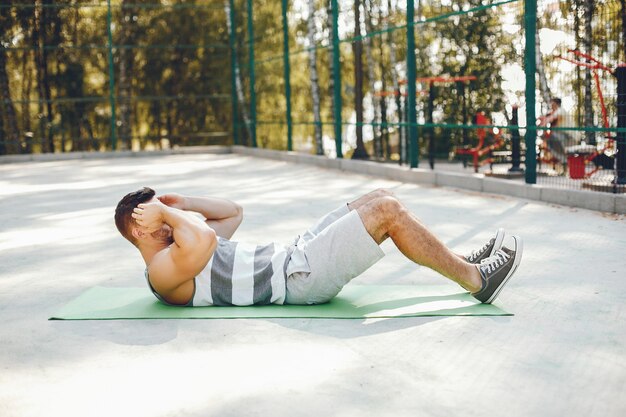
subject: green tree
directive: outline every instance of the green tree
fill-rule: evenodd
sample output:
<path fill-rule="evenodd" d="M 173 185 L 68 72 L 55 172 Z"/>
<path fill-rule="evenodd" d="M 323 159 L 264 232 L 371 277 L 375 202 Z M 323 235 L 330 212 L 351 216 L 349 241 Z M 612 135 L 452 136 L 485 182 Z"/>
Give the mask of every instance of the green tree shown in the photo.
<path fill-rule="evenodd" d="M 463 92 L 458 84 L 449 84 L 438 88 L 434 104 L 436 112 L 442 115 L 440 122 L 454 124 L 463 123 L 464 111 L 459 105 L 462 99 L 460 93 L 468 94 L 468 113 L 473 114 L 481 110 L 488 114 L 503 111 L 505 106 L 504 93 L 502 86 L 502 67 L 507 63 L 516 61 L 521 62 L 521 57 L 517 55 L 513 46 L 513 36 L 504 31 L 499 17 L 500 11 L 497 7 L 474 11 L 471 15 L 460 14 L 428 26 L 435 33 L 423 39 L 428 43 L 420 42 L 420 48 L 433 50 L 432 56 L 422 60 L 421 76 L 439 75 L 446 76 L 475 76 L 476 80 L 469 84 L 469 92 Z M 424 7 L 425 18 L 448 13 L 483 5 L 481 0 L 468 0 L 461 3 L 435 8 L 432 4 Z M 437 130 L 439 137 L 436 141 L 436 153 L 447 154 L 450 150 L 451 145 L 463 143 L 463 131 L 448 132 Z"/>
<path fill-rule="evenodd" d="M 2 111 L 0 118 L 0 155 L 16 152 L 19 146 L 19 134 L 16 111 L 12 100 L 9 79 L 7 71 L 7 53 L 5 47 L 11 43 L 11 37 L 14 20 L 11 9 L 3 6 L 0 10 L 0 108 Z"/>

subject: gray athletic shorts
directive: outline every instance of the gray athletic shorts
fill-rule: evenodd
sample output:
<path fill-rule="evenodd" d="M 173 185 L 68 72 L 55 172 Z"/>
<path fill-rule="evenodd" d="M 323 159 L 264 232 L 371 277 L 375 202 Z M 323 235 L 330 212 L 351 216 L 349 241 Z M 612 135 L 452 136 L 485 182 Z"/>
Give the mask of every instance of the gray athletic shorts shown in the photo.
<path fill-rule="evenodd" d="M 327 302 L 338 294 L 343 287 L 352 279 L 365 271 L 383 257 L 384 253 L 367 231 L 357 211 L 350 211 L 346 204 L 342 206 L 324 217 L 297 239 L 295 248 L 287 267 L 288 274 L 286 286 L 286 304 L 317 304 Z M 296 272 L 288 273 L 295 268 Z"/>

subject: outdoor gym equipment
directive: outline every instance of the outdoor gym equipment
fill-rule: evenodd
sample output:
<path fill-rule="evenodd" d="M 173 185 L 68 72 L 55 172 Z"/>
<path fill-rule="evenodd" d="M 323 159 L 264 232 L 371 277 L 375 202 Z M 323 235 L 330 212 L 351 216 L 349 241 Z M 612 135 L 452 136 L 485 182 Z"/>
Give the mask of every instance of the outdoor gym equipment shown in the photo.
<path fill-rule="evenodd" d="M 491 155 L 492 151 L 503 146 L 504 140 L 500 132 L 497 128 L 489 129 L 494 141 L 490 144 L 486 144 L 485 140 L 487 136 L 487 128 L 479 128 L 475 130 L 479 139 L 477 145 L 473 147 L 469 146 L 462 147 L 455 150 L 456 155 L 467 155 L 471 156 L 474 170 L 477 173 L 480 166 L 488 164 L 492 165 L 494 160 Z M 484 112 L 478 112 L 475 117 L 475 124 L 483 126 L 491 125 L 491 120 L 486 116 Z M 486 158 L 481 160 L 485 155 L 490 155 Z M 464 166 L 466 165 L 466 161 L 464 160 Z"/>
<path fill-rule="evenodd" d="M 429 138 L 428 145 L 429 164 L 431 169 L 434 169 L 435 149 L 435 140 L 433 116 L 434 108 L 434 102 L 436 98 L 436 88 L 433 88 L 438 84 L 447 84 L 456 83 L 459 88 L 459 95 L 462 102 L 461 105 L 462 109 L 463 125 L 467 125 L 467 103 L 465 91 L 465 83 L 476 80 L 476 76 L 471 75 L 467 76 L 443 76 L 421 77 L 414 78 L 416 83 L 424 83 L 428 84 L 428 105 L 426 115 L 426 122 L 428 126 L 427 133 Z M 396 91 L 384 92 L 383 95 L 407 95 Z M 463 130 L 463 143 L 467 144 L 467 129 Z M 398 81 L 400 85 L 408 84 L 406 79 Z M 419 94 L 427 94 L 424 90 L 416 92 Z"/>
<path fill-rule="evenodd" d="M 584 146 L 576 146 L 566 149 L 567 155 L 567 162 L 570 179 L 587 179 L 604 167 L 601 161 L 595 159 L 604 155 L 609 155 L 615 153 L 616 149 L 615 144 L 615 138 L 609 131 L 605 131 L 605 140 L 600 148 L 592 145 Z M 564 60 L 578 66 L 590 69 L 592 72 L 601 108 L 602 118 L 602 126 L 608 130 L 609 124 L 608 115 L 600 82 L 599 71 L 605 71 L 617 77 L 616 70 L 610 68 L 591 56 L 577 50 L 569 49 L 568 53 L 574 55 L 574 58 L 557 54 L 556 58 Z M 543 162 L 556 162 L 556 158 L 552 157 L 548 159 L 542 156 L 539 160 Z M 587 173 L 586 166 L 591 163 L 595 163 L 595 168 Z M 546 139 L 552 134 L 548 129 L 544 135 Z M 545 147 L 547 140 L 542 143 Z M 626 158 L 623 154 L 619 158 Z"/>

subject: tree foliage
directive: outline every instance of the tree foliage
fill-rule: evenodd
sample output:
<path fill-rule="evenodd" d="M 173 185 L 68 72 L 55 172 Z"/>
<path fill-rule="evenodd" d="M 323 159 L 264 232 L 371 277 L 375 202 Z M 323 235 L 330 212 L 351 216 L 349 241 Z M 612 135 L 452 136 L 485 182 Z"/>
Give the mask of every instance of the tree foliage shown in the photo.
<path fill-rule="evenodd" d="M 109 58 L 106 3 L 72 0 L 17 2 L 5 0 L 0 7 L 0 153 L 53 152 L 108 149 L 112 146 L 111 107 L 114 103 L 118 148 L 141 149 L 229 142 L 233 123 L 231 92 L 231 66 L 224 0 L 161 1 L 113 0 L 111 9 L 112 63 Z M 429 104 L 429 83 L 418 85 L 418 123 L 428 121 L 431 107 L 435 123 L 464 124 L 477 112 L 502 113 L 507 104 L 501 71 L 507 64 L 523 65 L 523 50 L 519 47 L 522 32 L 505 31 L 504 13 L 518 13 L 517 22 L 522 23 L 521 8 L 486 7 L 485 0 L 416 1 L 416 49 L 418 77 L 441 76 L 476 76 L 471 83 L 433 83 L 436 94 Z M 399 134 L 404 97 L 384 96 L 401 79 L 406 78 L 406 2 L 392 0 L 366 0 L 360 13 L 367 18 L 360 32 L 375 35 L 367 39 L 367 67 L 363 75 L 365 137 L 368 152 L 379 157 L 399 153 Z M 254 2 L 253 33 L 249 38 L 245 0 L 235 0 L 236 56 L 241 77 L 242 97 L 238 101 L 237 121 L 244 144 L 248 137 L 242 115 L 250 109 L 250 71 L 254 69 L 256 76 L 257 139 L 260 146 L 282 149 L 286 148 L 285 103 L 282 52 L 281 2 Z M 289 32 L 294 143 L 296 148 L 313 150 L 314 122 L 309 72 L 306 1 L 289 1 Z M 329 0 L 315 0 L 315 32 L 320 113 L 324 136 L 333 138 L 333 115 Z M 354 1 L 342 0 L 340 4 L 342 111 L 346 141 L 354 135 L 355 61 L 351 42 L 345 40 L 358 33 L 354 26 Z M 623 22 L 618 18 L 623 1 L 604 0 L 595 2 L 593 21 L 593 52 L 613 64 L 624 59 Z M 541 27 L 573 27 L 580 39 L 583 21 L 577 18 L 582 0 L 565 0 L 556 3 L 562 12 L 554 13 L 540 4 Z M 437 135 L 436 152 L 443 154 L 467 139 L 467 130 L 421 129 L 421 138 Z M 375 135 L 386 134 L 384 150 L 380 142 L 374 150 L 371 141 L 376 131 L 366 124 L 388 122 L 392 124 Z M 548 76 L 561 82 L 555 62 L 546 59 Z M 580 76 L 570 90 L 551 85 L 555 91 L 574 91 L 583 85 Z M 254 66 L 250 61 L 248 52 L 252 40 L 255 52 Z"/>

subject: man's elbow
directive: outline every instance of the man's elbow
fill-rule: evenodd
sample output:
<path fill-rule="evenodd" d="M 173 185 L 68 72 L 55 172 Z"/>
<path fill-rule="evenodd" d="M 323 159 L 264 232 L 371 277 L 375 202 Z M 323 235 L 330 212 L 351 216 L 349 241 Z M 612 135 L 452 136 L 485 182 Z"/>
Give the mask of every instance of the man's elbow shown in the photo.
<path fill-rule="evenodd" d="M 236 213 L 235 218 L 237 222 L 237 226 L 239 226 L 241 223 L 243 219 L 243 207 L 235 203 Z"/>
<path fill-rule="evenodd" d="M 207 227 L 202 230 L 200 240 L 202 244 L 201 246 L 207 251 L 214 251 L 217 246 L 217 235 L 214 229 L 210 228 L 211 227 Z"/>

